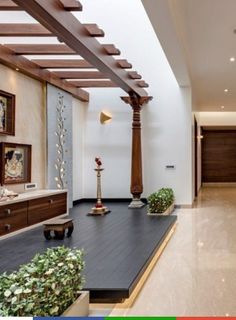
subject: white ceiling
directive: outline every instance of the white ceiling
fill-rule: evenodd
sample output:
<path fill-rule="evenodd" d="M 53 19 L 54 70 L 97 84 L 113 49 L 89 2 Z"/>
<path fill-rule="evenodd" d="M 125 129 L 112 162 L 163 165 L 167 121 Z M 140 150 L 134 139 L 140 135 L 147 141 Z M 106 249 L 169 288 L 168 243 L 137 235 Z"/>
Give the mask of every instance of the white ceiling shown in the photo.
<path fill-rule="evenodd" d="M 236 62 L 229 62 L 230 57 L 236 57 L 236 35 L 233 31 L 236 27 L 236 0 L 142 0 L 151 21 L 177 79 L 180 85 L 188 85 L 188 76 L 192 84 L 194 102 L 201 111 L 222 111 L 221 106 L 225 107 L 224 111 L 236 111 Z M 228 93 L 223 92 L 225 88 L 229 89 Z"/>

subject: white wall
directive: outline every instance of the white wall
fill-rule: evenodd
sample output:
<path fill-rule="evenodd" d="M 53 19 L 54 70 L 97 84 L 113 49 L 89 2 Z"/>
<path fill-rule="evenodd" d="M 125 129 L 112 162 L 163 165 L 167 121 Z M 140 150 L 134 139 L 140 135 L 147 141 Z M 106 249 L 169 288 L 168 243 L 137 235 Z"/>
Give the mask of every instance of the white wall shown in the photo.
<path fill-rule="evenodd" d="M 199 125 L 204 126 L 235 126 L 236 124 L 236 112 L 198 112 L 198 117 Z"/>
<path fill-rule="evenodd" d="M 16 104 L 15 127 L 15 136 L 8 136 L 0 135 L 0 142 L 7 142 L 27 144 L 32 145 L 32 176 L 31 181 L 37 183 L 40 190 L 46 187 L 46 179 L 45 175 L 46 169 L 46 113 L 43 87 L 42 83 L 26 76 L 21 73 L 0 64 L 0 89 L 16 95 Z M 24 192 L 24 184 L 8 185 L 8 189 L 18 192 Z"/>
<path fill-rule="evenodd" d="M 136 70 L 141 73 L 150 86 L 148 93 L 154 97 L 153 101 L 143 108 L 142 114 L 143 132 L 143 149 L 144 197 L 161 187 L 173 187 L 176 195 L 176 203 L 181 204 L 192 204 L 192 156 L 191 111 L 191 88 L 180 88 L 171 70 L 161 47 L 152 28 L 141 2 L 134 0 L 99 0 L 83 0 L 84 9 L 81 21 L 95 21 L 102 27 L 124 55 L 134 65 Z M 85 110 L 84 133 L 84 158 L 83 163 L 84 179 L 83 183 L 84 189 L 83 196 L 87 198 L 95 197 L 96 178 L 93 169 L 95 165 L 94 160 L 95 156 L 101 156 L 104 163 L 105 170 L 102 177 L 103 181 L 103 196 L 117 198 L 130 197 L 130 178 L 131 132 L 132 113 L 130 107 L 122 102 L 119 97 L 126 94 L 119 89 L 108 89 L 90 89 L 90 102 Z M 113 119 L 110 124 L 102 126 L 99 122 L 99 112 L 106 109 L 112 113 Z M 75 188 L 79 186 L 80 177 L 78 171 L 75 183 Z M 165 165 L 176 165 L 175 170 L 166 170 Z M 74 163 L 81 161 L 79 150 Z M 78 189 L 75 194 L 82 196 Z M 108 42 L 106 38 L 103 42 Z"/>

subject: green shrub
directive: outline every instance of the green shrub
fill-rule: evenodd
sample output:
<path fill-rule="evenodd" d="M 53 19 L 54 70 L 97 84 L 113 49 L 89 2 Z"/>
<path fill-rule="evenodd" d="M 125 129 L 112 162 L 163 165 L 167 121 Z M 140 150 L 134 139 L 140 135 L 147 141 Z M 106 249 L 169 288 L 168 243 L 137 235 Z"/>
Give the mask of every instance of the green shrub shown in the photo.
<path fill-rule="evenodd" d="M 79 250 L 62 247 L 48 249 L 44 254 L 38 254 L 32 259 L 30 263 L 21 266 L 19 270 L 14 272 L 9 275 L 5 273 L 0 276 L 0 316 L 59 316 L 79 297 L 79 292 L 82 288 L 84 281 L 81 273 L 84 268 L 83 251 Z"/>
<path fill-rule="evenodd" d="M 148 198 L 148 212 L 151 213 L 161 213 L 165 212 L 168 207 L 174 202 L 174 194 L 172 189 L 168 188 L 163 188 L 156 192 L 151 194 Z"/>

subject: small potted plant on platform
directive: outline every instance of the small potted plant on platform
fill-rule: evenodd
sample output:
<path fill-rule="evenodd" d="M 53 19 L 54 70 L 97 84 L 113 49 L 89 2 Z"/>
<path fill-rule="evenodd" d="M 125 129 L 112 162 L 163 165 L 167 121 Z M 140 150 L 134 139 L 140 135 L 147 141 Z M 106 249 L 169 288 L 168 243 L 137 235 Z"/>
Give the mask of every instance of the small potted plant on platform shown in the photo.
<path fill-rule="evenodd" d="M 174 193 L 172 189 L 170 188 L 163 188 L 156 192 L 151 194 L 148 198 L 148 215 L 169 215 L 173 212 L 174 208 Z"/>
<path fill-rule="evenodd" d="M 80 250 L 61 247 L 47 249 L 45 253 L 36 255 L 29 263 L 20 267 L 19 270 L 9 274 L 4 273 L 0 277 L 0 316 L 13 316 L 17 317 L 24 316 L 38 316 L 42 317 L 51 316 L 88 316 L 89 304 L 89 292 L 85 292 L 81 291 L 84 281 L 83 277 L 81 274 L 84 268 L 83 251 Z"/>

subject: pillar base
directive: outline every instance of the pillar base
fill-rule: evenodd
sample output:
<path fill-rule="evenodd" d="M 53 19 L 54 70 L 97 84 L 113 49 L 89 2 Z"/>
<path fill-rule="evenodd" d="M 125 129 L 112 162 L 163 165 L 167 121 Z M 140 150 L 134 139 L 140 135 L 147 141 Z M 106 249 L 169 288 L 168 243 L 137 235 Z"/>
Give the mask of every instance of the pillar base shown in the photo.
<path fill-rule="evenodd" d="M 141 207 L 145 206 L 145 202 L 144 204 L 140 199 L 141 198 L 133 198 L 133 199 L 129 205 L 128 208 L 143 208 Z"/>

